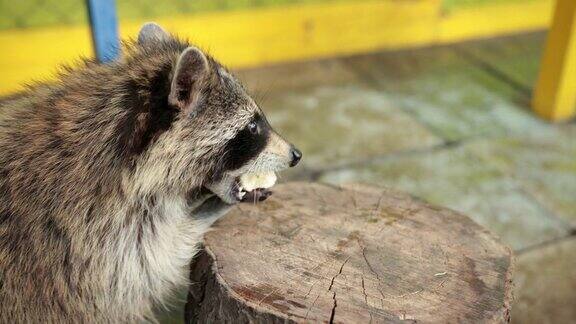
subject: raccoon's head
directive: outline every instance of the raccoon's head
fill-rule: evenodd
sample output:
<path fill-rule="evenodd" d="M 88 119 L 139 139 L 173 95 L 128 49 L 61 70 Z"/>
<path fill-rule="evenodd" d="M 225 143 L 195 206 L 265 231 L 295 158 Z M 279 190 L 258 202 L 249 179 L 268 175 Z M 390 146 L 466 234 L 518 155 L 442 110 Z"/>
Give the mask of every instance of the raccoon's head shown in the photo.
<path fill-rule="evenodd" d="M 153 51 L 155 46 L 165 47 L 177 47 L 175 43 L 180 45 L 170 69 L 169 82 L 165 83 L 168 106 L 176 115 L 168 131 L 164 132 L 147 154 L 148 165 L 154 165 L 154 171 L 148 170 L 148 175 L 152 174 L 182 186 L 190 185 L 194 189 L 203 188 L 208 189 L 227 203 L 231 204 L 243 200 L 244 194 L 240 179 L 243 174 L 275 172 L 297 165 L 303 154 L 273 130 L 261 109 L 229 71 L 209 56 L 201 52 L 198 48 L 181 43 L 154 24 L 146 24 L 139 33 L 138 42 L 143 49 Z"/>

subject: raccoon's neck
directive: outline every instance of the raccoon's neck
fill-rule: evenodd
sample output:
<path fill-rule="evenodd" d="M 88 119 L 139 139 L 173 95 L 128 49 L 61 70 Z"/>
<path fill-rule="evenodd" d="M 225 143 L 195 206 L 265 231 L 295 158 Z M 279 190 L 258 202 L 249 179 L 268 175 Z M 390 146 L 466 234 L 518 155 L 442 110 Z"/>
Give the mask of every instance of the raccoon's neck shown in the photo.
<path fill-rule="evenodd" d="M 196 253 L 203 234 L 199 229 L 190 215 L 189 207 L 184 196 L 155 196 L 154 198 L 138 199 L 131 201 L 119 208 L 119 212 L 125 221 L 113 240 L 109 242 L 106 250 L 110 252 L 106 257 L 108 266 L 107 277 L 107 284 L 113 287 L 113 302 L 135 310 L 135 313 L 143 312 L 153 304 L 159 302 L 175 289 L 187 283 L 188 269 L 190 261 Z"/>

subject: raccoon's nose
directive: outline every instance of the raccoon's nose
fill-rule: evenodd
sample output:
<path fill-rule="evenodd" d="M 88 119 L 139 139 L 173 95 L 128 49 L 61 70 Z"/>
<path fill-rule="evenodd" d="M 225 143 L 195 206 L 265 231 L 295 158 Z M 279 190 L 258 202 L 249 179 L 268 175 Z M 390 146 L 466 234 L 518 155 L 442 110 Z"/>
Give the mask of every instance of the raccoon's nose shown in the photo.
<path fill-rule="evenodd" d="M 291 151 L 292 159 L 290 163 L 290 167 L 292 167 L 296 166 L 301 159 L 302 157 L 302 152 L 296 148 L 295 147 L 291 147 Z"/>

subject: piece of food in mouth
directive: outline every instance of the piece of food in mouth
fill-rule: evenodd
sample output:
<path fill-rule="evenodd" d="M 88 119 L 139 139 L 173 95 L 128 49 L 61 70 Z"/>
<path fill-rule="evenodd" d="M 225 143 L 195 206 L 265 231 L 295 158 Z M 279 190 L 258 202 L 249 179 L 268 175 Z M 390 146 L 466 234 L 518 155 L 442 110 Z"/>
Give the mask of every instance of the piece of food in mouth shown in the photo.
<path fill-rule="evenodd" d="M 271 187 L 276 183 L 277 178 L 274 172 L 262 172 L 260 173 L 246 173 L 240 176 L 240 181 L 241 189 L 247 191 L 251 191 L 255 189 L 266 189 Z"/>
<path fill-rule="evenodd" d="M 240 176 L 240 193 L 242 201 L 263 201 L 271 195 L 271 191 L 267 189 L 272 187 L 275 183 L 277 179 L 275 172 L 261 172 L 259 173 L 246 173 Z"/>

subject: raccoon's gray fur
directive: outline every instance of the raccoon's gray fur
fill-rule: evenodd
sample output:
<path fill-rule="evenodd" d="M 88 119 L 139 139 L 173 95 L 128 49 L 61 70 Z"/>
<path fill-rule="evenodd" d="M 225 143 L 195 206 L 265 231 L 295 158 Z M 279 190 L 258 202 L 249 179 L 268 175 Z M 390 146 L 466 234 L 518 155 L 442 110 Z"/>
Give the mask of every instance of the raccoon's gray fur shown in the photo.
<path fill-rule="evenodd" d="M 270 128 L 261 110 L 226 69 L 196 48 L 167 34 L 158 25 L 148 24 L 142 28 L 137 42 L 129 45 L 123 58 L 108 64 L 86 61 L 81 68 L 66 70 L 55 83 L 38 85 L 1 103 L 0 112 L 0 323 L 107 323 L 153 321 L 153 307 L 164 300 L 176 287 L 187 283 L 188 266 L 205 231 L 232 204 L 238 202 L 238 178 L 243 172 L 270 170 L 277 171 L 297 163 L 301 154 Z"/>

